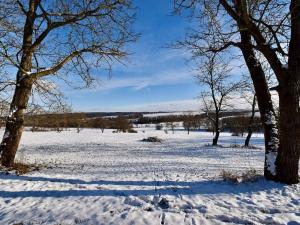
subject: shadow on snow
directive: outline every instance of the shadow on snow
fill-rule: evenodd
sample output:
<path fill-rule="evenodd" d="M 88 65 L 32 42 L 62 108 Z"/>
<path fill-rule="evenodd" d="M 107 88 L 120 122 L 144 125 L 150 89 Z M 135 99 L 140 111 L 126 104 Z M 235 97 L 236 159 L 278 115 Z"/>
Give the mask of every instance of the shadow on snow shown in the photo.
<path fill-rule="evenodd" d="M 0 174 L 0 179 L 5 180 L 11 180 L 43 182 L 51 182 L 78 185 L 96 185 L 97 190 L 84 190 L 85 187 L 75 187 L 71 190 L 52 190 L 6 191 L 0 191 L 0 197 L 5 198 L 14 198 L 18 197 L 22 198 L 31 197 L 53 197 L 57 198 L 66 197 L 73 197 L 84 196 L 88 197 L 97 196 L 134 196 L 157 195 L 173 195 L 177 196 L 182 195 L 194 195 L 198 194 L 203 195 L 226 194 L 235 194 L 248 193 L 250 194 L 255 192 L 264 191 L 270 192 L 275 189 L 279 190 L 284 189 L 285 185 L 265 180 L 261 178 L 254 182 L 236 184 L 222 181 L 223 180 L 209 180 L 188 182 L 182 181 L 110 181 L 106 180 L 90 181 L 86 181 L 78 179 L 67 179 L 53 178 L 39 177 L 21 176 Z M 137 189 L 131 189 L 127 186 L 137 187 Z M 154 187 L 150 189 L 142 189 L 146 187 Z M 120 187 L 116 189 L 111 186 L 120 186 Z M 111 185 L 108 187 L 102 187 L 102 185 Z M 122 190 L 119 190 L 121 186 L 126 189 Z M 82 188 L 79 191 L 78 188 Z"/>

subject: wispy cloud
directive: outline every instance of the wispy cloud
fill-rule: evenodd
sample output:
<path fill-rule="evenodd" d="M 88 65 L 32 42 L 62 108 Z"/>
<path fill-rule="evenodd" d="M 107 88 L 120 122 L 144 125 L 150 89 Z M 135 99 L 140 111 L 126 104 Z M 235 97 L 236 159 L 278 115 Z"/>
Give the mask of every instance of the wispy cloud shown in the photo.
<path fill-rule="evenodd" d="M 193 82 L 193 74 L 191 71 L 181 70 L 183 71 L 173 70 L 168 70 L 158 73 L 151 74 L 125 78 L 113 78 L 109 80 L 103 81 L 101 85 L 96 89 L 94 90 L 99 91 L 106 91 L 121 88 L 132 88 L 132 90 L 138 91 L 151 86 L 167 85 L 171 85 L 188 83 Z"/>
<path fill-rule="evenodd" d="M 100 111 L 104 111 L 109 112 L 107 111 L 130 112 L 163 112 L 161 111 L 168 112 L 178 112 L 182 111 L 189 112 L 202 112 L 203 109 L 201 100 L 196 98 L 194 99 L 190 99 L 170 101 L 155 102 L 151 102 L 142 104 L 129 104 L 125 106 L 124 106 L 105 108 L 102 107 Z M 237 96 L 235 97 L 233 97 L 229 103 L 232 107 L 228 108 L 228 110 L 250 110 L 251 105 L 244 99 Z M 86 109 L 86 111 L 99 111 L 99 109 L 95 108 L 88 108 L 90 109 Z"/>

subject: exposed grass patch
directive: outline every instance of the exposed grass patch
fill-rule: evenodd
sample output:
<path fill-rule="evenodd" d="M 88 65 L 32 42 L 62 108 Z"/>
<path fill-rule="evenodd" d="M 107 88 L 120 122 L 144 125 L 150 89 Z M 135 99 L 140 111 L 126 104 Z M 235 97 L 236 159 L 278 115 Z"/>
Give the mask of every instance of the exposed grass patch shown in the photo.
<path fill-rule="evenodd" d="M 253 169 L 242 173 L 236 172 L 227 171 L 223 170 L 221 171 L 220 176 L 224 181 L 227 181 L 235 183 L 253 182 L 257 181 L 260 176 L 257 172 L 257 171 Z"/>
<path fill-rule="evenodd" d="M 36 171 L 40 170 L 40 165 L 34 164 L 27 164 L 20 162 L 16 162 L 13 167 L 12 169 L 16 172 L 16 175 L 21 175 L 26 174 L 32 171 Z"/>
<path fill-rule="evenodd" d="M 251 149 L 261 149 L 261 147 L 252 145 L 247 146 L 238 144 L 230 144 L 229 147 L 225 147 L 228 148 L 236 148 Z"/>
<path fill-rule="evenodd" d="M 34 164 L 30 164 L 19 162 L 15 162 L 13 166 L 9 168 L 4 167 L 0 166 L 0 171 L 6 172 L 7 173 L 11 172 L 15 172 L 16 175 L 23 175 L 28 173 L 32 171 L 39 171 L 42 166 L 43 165 Z"/>

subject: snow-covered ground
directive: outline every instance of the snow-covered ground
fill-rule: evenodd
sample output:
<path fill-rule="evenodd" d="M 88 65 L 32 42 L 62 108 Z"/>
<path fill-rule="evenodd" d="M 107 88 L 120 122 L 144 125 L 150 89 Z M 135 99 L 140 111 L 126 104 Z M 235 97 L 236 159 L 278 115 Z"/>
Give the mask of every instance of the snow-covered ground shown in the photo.
<path fill-rule="evenodd" d="M 117 133 L 107 130 L 102 134 L 100 130 L 86 129 L 78 134 L 75 130 L 65 131 L 61 133 L 51 132 L 25 132 L 21 144 L 17 157 L 19 161 L 30 163 L 39 163 L 45 166 L 39 171 L 34 171 L 22 176 L 0 173 L 0 224 L 91 224 L 114 224 L 118 225 L 129 224 L 165 224 L 174 225 L 189 224 L 193 225 L 218 224 L 284 224 L 293 225 L 300 224 L 300 185 L 289 186 L 267 181 L 261 178 L 254 182 L 236 184 L 223 181 L 219 178 L 220 171 L 244 171 L 255 168 L 261 175 L 264 157 L 263 148 L 263 140 L 261 135 L 254 135 L 253 144 L 259 148 L 244 149 L 233 146 L 243 143 L 243 138 L 233 137 L 229 134 L 223 134 L 220 138 L 220 147 L 211 147 L 212 134 L 203 132 L 193 132 L 189 135 L 184 131 L 177 131 L 166 134 L 162 131 L 156 131 L 152 128 L 138 128 L 138 133 L 129 134 Z M 157 136 L 163 139 L 163 143 L 146 143 L 139 140 L 150 136 Z"/>

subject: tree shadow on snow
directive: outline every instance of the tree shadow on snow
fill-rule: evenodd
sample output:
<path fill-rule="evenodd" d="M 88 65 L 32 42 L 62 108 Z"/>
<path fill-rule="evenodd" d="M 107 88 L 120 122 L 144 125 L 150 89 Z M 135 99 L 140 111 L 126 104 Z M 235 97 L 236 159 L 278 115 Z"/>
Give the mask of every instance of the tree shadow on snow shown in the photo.
<path fill-rule="evenodd" d="M 184 181 L 110 181 L 106 180 L 90 181 L 86 181 L 78 179 L 61 179 L 57 178 L 35 177 L 26 176 L 6 175 L 0 174 L 0 179 L 5 180 L 12 180 L 42 182 L 51 182 L 69 184 L 75 185 L 73 190 L 40 190 L 18 191 L 0 191 L 0 197 L 5 198 L 14 198 L 18 197 L 22 198 L 31 197 L 53 197 L 57 198 L 66 197 L 75 197 L 110 196 L 135 196 L 158 195 L 171 195 L 175 196 L 186 195 L 194 195 L 198 194 L 203 195 L 226 194 L 232 194 L 237 195 L 242 193 L 249 194 L 261 191 L 266 191 L 270 194 L 272 190 L 281 190 L 285 188 L 285 185 L 265 180 L 261 178 L 255 182 L 251 182 L 236 184 L 219 180 L 208 180 L 188 182 Z M 91 188 L 92 186 L 87 185 L 95 185 L 96 190 L 87 190 L 84 188 Z"/>

